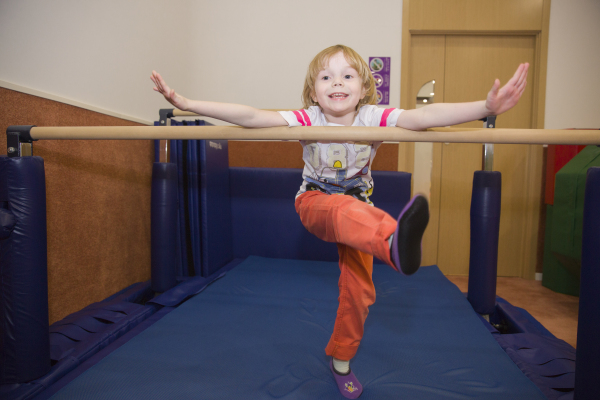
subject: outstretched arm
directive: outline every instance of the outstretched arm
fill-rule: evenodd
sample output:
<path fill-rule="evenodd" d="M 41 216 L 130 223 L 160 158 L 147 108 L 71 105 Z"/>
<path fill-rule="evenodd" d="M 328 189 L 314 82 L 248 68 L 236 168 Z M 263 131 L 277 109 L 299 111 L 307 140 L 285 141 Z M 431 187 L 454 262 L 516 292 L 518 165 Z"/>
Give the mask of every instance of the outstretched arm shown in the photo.
<path fill-rule="evenodd" d="M 484 118 L 491 115 L 498 115 L 507 111 L 517 104 L 526 86 L 526 81 L 529 63 L 520 64 L 514 75 L 504 87 L 500 88 L 500 81 L 496 79 L 485 101 L 479 101 L 467 103 L 435 103 L 418 109 L 408 110 L 401 113 L 398 119 L 397 126 L 407 129 L 416 130 L 422 130 L 433 127 L 454 125 Z"/>
<path fill-rule="evenodd" d="M 273 111 L 261 110 L 248 106 L 238 104 L 210 102 L 191 100 L 184 97 L 178 94 L 168 86 L 159 73 L 153 70 L 151 78 L 155 85 L 154 90 L 162 94 L 172 105 L 181 110 L 194 112 L 200 115 L 219 119 L 234 124 L 246 127 L 253 128 L 283 126 L 289 125 L 279 113 Z"/>

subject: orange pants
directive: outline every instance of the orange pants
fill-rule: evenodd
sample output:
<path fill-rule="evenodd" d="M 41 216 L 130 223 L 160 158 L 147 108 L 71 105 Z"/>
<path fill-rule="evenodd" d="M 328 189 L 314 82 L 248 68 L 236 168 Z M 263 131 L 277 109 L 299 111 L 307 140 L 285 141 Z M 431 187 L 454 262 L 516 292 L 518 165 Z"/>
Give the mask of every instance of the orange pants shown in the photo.
<path fill-rule="evenodd" d="M 302 194 L 295 200 L 295 208 L 307 230 L 324 241 L 337 243 L 339 255 L 340 278 L 338 283 L 339 289 L 339 304 L 333 333 L 325 350 L 327 355 L 343 360 L 350 360 L 356 353 L 364 332 L 364 323 L 368 314 L 368 307 L 375 302 L 375 289 L 372 281 L 373 255 L 388 264 L 393 265 L 390 256 L 388 239 L 395 232 L 397 221 L 385 212 L 347 195 L 329 195 L 319 191 L 310 191 Z"/>

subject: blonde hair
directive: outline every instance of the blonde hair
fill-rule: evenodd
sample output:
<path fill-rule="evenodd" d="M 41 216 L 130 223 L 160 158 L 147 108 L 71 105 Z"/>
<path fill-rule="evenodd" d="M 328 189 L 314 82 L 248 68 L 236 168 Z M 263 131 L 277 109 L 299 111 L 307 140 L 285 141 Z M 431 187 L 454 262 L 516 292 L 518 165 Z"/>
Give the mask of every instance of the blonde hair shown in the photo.
<path fill-rule="evenodd" d="M 309 65 L 301 98 L 303 103 L 303 108 L 320 105 L 312 99 L 315 91 L 315 82 L 319 73 L 327 66 L 330 58 L 335 55 L 341 52 L 350 66 L 355 69 L 362 80 L 366 95 L 357 105 L 357 110 L 364 105 L 368 104 L 377 105 L 377 98 L 375 88 L 375 82 L 371 72 L 367 64 L 361 56 L 355 51 L 349 47 L 342 45 L 336 45 L 325 49 L 316 55 Z"/>

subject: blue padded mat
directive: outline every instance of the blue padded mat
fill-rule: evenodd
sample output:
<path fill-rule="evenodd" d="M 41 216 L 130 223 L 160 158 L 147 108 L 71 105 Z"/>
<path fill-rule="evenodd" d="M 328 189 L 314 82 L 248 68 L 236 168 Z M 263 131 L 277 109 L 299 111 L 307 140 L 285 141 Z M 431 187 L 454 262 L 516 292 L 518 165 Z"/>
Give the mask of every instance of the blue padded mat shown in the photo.
<path fill-rule="evenodd" d="M 250 257 L 201 293 L 189 300 L 95 365 L 56 394 L 52 399 L 334 399 L 341 398 L 330 372 L 324 350 L 333 327 L 337 305 L 338 265 L 333 262 L 303 261 Z M 402 276 L 386 266 L 376 264 L 374 274 L 378 301 L 372 306 L 365 328 L 365 336 L 351 367 L 365 388 L 361 399 L 546 399 L 543 395 L 522 373 L 495 341 L 458 289 L 434 266 L 421 268 L 413 277 Z"/>

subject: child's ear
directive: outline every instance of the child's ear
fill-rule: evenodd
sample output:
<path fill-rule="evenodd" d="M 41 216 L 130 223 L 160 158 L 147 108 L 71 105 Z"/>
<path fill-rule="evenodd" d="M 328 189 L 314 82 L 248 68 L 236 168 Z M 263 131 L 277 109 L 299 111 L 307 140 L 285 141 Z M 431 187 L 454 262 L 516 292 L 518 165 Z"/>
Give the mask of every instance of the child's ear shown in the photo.
<path fill-rule="evenodd" d="M 312 91 L 310 96 L 314 103 L 318 104 L 317 98 L 315 93 L 313 92 Z"/>
<path fill-rule="evenodd" d="M 363 87 L 362 90 L 361 96 L 360 98 L 361 100 L 364 99 L 365 95 L 366 97 L 367 92 L 367 88 L 365 87 Z"/>

